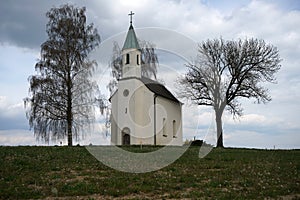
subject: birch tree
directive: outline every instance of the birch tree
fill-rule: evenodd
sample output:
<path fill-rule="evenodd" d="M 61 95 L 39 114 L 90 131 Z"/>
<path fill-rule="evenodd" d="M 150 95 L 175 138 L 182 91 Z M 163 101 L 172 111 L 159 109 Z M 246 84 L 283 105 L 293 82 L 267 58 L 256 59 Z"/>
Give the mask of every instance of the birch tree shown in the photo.
<path fill-rule="evenodd" d="M 100 42 L 100 37 L 93 25 L 86 23 L 85 8 L 77 8 L 71 5 L 66 4 L 58 8 L 52 8 L 45 14 L 49 20 L 46 26 L 46 31 L 48 35 L 48 39 L 41 45 L 41 56 L 35 67 L 36 74 L 29 77 L 30 86 L 29 95 L 24 101 L 25 105 L 28 109 L 26 114 L 29 121 L 30 126 L 33 130 L 36 138 L 46 142 L 50 140 L 57 140 L 67 137 L 68 142 L 68 146 L 72 146 L 73 138 L 79 140 L 79 133 L 83 132 L 84 126 L 90 123 L 94 118 L 94 105 L 96 102 L 97 85 L 89 79 L 97 63 L 88 59 L 88 54 L 96 48 Z"/>

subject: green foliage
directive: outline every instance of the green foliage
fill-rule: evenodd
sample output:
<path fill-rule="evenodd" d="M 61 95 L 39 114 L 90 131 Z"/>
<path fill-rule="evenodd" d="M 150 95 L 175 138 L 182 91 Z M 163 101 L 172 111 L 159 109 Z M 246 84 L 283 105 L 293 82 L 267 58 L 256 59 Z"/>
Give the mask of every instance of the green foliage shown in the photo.
<path fill-rule="evenodd" d="M 174 163 L 167 167 L 158 171 L 142 174 L 133 174 L 121 172 L 107 167 L 98 161 L 83 147 L 0 147 L 0 199 L 33 199 L 51 197 L 62 197 L 86 199 L 113 198 L 146 199 L 194 198 L 211 199 L 254 199 L 290 197 L 296 199 L 300 193 L 299 177 L 300 169 L 300 150 L 266 150 L 244 149 L 215 149 L 206 157 L 202 159 L 198 158 L 199 147 L 190 147 L 184 155 Z M 146 147 L 142 149 L 138 146 L 124 148 L 133 152 L 147 152 L 161 147 Z"/>

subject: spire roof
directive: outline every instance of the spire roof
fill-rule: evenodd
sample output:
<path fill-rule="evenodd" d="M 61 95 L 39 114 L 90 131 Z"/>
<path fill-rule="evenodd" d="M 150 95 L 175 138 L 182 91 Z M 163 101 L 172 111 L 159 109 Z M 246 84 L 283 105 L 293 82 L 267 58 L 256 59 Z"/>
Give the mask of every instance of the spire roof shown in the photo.
<path fill-rule="evenodd" d="M 131 23 L 128 31 L 127 34 L 122 50 L 127 49 L 140 49 L 140 48 L 135 32 L 133 27 Z"/>

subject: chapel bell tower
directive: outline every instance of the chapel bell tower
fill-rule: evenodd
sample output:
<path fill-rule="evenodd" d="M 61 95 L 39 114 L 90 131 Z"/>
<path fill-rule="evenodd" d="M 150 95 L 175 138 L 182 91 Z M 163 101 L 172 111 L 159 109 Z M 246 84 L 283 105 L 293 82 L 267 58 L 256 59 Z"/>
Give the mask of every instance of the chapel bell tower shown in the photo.
<path fill-rule="evenodd" d="M 122 74 L 122 78 L 127 78 L 132 77 L 141 78 L 141 51 L 132 23 L 132 16 L 135 14 L 131 11 L 129 15 L 130 15 L 130 26 L 123 46 L 122 51 L 122 61 L 123 65 Z"/>
<path fill-rule="evenodd" d="M 141 66 L 142 62 L 141 55 L 141 50 L 132 23 L 132 17 L 134 13 L 131 11 L 129 15 L 130 17 L 130 24 L 122 50 L 122 73 L 121 77 L 118 81 L 118 89 L 114 92 L 110 98 L 111 106 L 111 144 L 116 145 L 182 145 L 182 104 L 165 86 L 154 80 L 142 76 L 141 71 Z"/>

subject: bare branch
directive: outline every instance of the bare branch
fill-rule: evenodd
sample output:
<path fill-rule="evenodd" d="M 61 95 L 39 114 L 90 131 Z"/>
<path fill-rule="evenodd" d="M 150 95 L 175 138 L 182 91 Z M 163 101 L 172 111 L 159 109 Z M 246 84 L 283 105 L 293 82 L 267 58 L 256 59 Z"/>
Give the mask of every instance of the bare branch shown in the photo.
<path fill-rule="evenodd" d="M 241 98 L 254 98 L 258 103 L 271 101 L 268 90 L 261 85 L 262 82 L 268 82 L 275 83 L 275 74 L 280 68 L 280 60 L 278 49 L 271 45 L 267 44 L 262 40 L 254 39 L 250 39 L 234 41 L 225 41 L 221 39 L 208 40 L 198 45 L 198 55 L 195 62 L 187 64 L 187 73 L 178 80 L 181 95 L 179 96 L 190 100 L 197 105 L 203 105 L 212 106 L 216 113 L 217 130 L 218 136 L 222 135 L 221 117 L 225 108 L 235 117 L 242 116 L 242 111 L 241 104 L 237 101 Z M 218 140 L 218 145 L 223 146 L 223 142 Z"/>
<path fill-rule="evenodd" d="M 26 114 L 31 128 L 33 128 L 36 138 L 45 141 L 60 139 L 68 135 L 68 145 L 72 145 L 73 136 L 78 139 L 84 125 L 93 120 L 93 102 L 96 90 L 95 84 L 89 80 L 97 63 L 93 61 L 88 60 L 88 54 L 99 45 L 100 37 L 92 24 L 88 25 L 86 23 L 85 8 L 76 8 L 71 5 L 66 4 L 58 8 L 53 8 L 48 11 L 46 15 L 49 19 L 46 30 L 48 34 L 48 40 L 41 45 L 41 57 L 34 67 L 38 75 L 29 77 L 30 87 L 29 93 L 30 97 L 24 99 L 25 106 L 29 107 Z"/>

